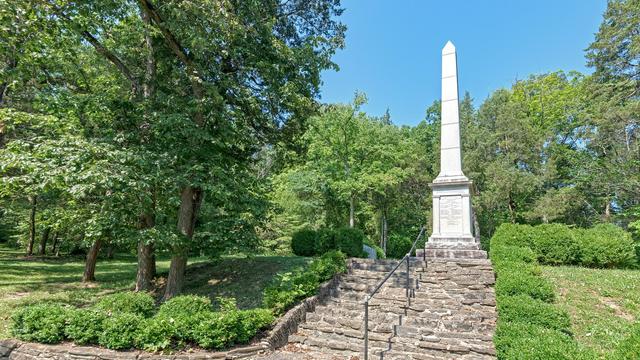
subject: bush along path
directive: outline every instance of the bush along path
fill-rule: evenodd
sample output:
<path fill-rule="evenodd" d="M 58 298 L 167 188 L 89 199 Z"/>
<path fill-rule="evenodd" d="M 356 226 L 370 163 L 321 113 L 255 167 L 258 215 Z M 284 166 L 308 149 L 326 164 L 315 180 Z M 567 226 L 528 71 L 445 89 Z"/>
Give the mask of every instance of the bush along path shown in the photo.
<path fill-rule="evenodd" d="M 492 341 L 496 320 L 494 285 L 495 278 L 489 259 L 430 259 L 426 262 L 413 257 L 409 281 L 411 290 L 410 297 L 406 295 L 406 273 L 403 266 L 391 277 L 369 304 L 369 333 L 370 359 L 488 359 L 496 357 Z M 363 336 L 364 298 L 394 266 L 398 261 L 354 259 L 349 273 L 343 275 L 332 296 L 306 316 L 306 322 L 299 326 L 297 333 L 289 337 L 289 344 L 279 351 L 261 359 L 363 359 Z"/>

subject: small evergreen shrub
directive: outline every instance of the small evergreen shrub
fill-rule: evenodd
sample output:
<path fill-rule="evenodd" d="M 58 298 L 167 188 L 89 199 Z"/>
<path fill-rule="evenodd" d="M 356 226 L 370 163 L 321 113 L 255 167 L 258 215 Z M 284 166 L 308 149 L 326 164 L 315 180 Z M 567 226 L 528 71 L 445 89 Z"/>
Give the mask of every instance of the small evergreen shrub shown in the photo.
<path fill-rule="evenodd" d="M 155 307 L 155 302 L 153 298 L 150 294 L 143 292 L 123 292 L 109 295 L 104 297 L 97 302 L 96 308 L 112 314 L 125 313 L 136 314 L 147 318 L 153 314 Z"/>
<path fill-rule="evenodd" d="M 495 243 L 501 246 L 507 246 L 530 247 L 532 235 L 533 227 L 529 225 L 514 224 L 508 223 L 504 223 L 497 228 L 490 241 L 490 248 L 493 248 Z"/>
<path fill-rule="evenodd" d="M 531 234 L 531 248 L 537 255 L 540 262 L 544 264 L 555 265 L 560 265 L 564 264 L 569 265 L 577 263 L 580 257 L 580 247 L 578 242 L 574 236 L 572 229 L 565 225 L 561 224 L 544 224 L 533 227 Z"/>
<path fill-rule="evenodd" d="M 376 251 L 376 255 L 378 259 L 385 259 L 386 257 L 386 255 L 384 251 L 380 246 L 373 244 L 372 244 L 368 246 L 370 246 Z"/>
<path fill-rule="evenodd" d="M 363 253 L 363 245 L 365 241 L 366 237 L 362 230 L 354 228 L 348 228 L 344 227 L 336 230 L 335 238 L 338 249 L 349 257 L 362 257 Z"/>
<path fill-rule="evenodd" d="M 61 342 L 64 338 L 65 321 L 67 314 L 67 309 L 58 304 L 40 304 L 20 308 L 11 316 L 11 334 L 21 340 L 52 344 Z"/>
<path fill-rule="evenodd" d="M 309 229 L 305 229 L 295 232 L 292 236 L 291 245 L 293 253 L 299 256 L 312 256 L 316 254 L 315 249 L 316 231 Z"/>
<path fill-rule="evenodd" d="M 389 238 L 387 246 L 387 254 L 386 254 L 388 258 L 400 259 L 404 257 L 411 248 L 412 242 L 410 238 L 402 235 L 392 234 Z"/>
<path fill-rule="evenodd" d="M 514 271 L 504 275 L 498 274 L 498 280 L 495 285 L 495 289 L 497 297 L 504 296 L 525 295 L 547 302 L 551 302 L 554 300 L 555 296 L 552 285 L 545 279 L 537 275 L 533 275 L 527 272 L 518 272 Z"/>
<path fill-rule="evenodd" d="M 498 310 L 500 321 L 527 324 L 539 326 L 543 328 L 555 330 L 570 334 L 570 327 L 571 325 L 569 316 L 567 312 L 559 309 L 554 305 L 522 295 L 516 296 L 503 296 L 499 299 L 497 308 Z"/>
<path fill-rule="evenodd" d="M 577 238 L 581 246 L 581 265 L 590 267 L 607 268 L 613 268 L 626 267 L 632 265 L 635 261 L 635 252 L 634 243 L 629 233 L 625 232 L 622 228 L 612 224 L 600 224 L 588 229 L 579 229 L 575 230 Z"/>
<path fill-rule="evenodd" d="M 494 266 L 498 267 L 502 264 L 508 262 L 513 262 L 536 263 L 536 255 L 531 249 L 527 247 L 523 247 L 506 245 L 506 246 L 501 245 L 499 246 L 492 247 L 489 254 L 493 262 Z"/>
<path fill-rule="evenodd" d="M 64 331 L 66 337 L 70 340 L 79 345 L 90 344 L 96 344 L 103 327 L 104 322 L 107 316 L 103 311 L 84 308 L 79 309 L 72 309 L 68 311 L 66 325 Z"/>
<path fill-rule="evenodd" d="M 320 255 L 332 250 L 337 250 L 336 236 L 336 232 L 332 229 L 326 228 L 322 228 L 317 231 L 316 237 L 315 248 L 315 254 Z"/>
<path fill-rule="evenodd" d="M 143 323 L 144 318 L 136 313 L 130 312 L 122 312 L 120 313 L 115 313 L 105 319 L 103 323 L 103 329 L 98 339 L 98 344 L 107 348 L 116 350 L 132 348 L 136 343 L 136 338 L 140 328 Z"/>

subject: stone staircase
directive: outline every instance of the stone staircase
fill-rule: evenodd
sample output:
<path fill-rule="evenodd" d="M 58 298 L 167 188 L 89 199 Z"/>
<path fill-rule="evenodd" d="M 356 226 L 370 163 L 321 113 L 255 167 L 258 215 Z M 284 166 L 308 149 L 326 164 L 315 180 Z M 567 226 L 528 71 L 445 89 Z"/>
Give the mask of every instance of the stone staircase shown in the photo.
<path fill-rule="evenodd" d="M 496 320 L 494 284 L 495 276 L 485 252 L 477 249 L 427 249 L 427 263 L 420 258 L 412 258 L 409 276 L 409 297 L 406 288 L 406 268 L 404 263 L 385 284 L 369 303 L 369 359 L 488 359 L 495 358 L 495 350 L 492 341 Z M 398 260 L 376 260 L 354 259 L 350 272 L 342 276 L 340 283 L 327 300 L 306 316 L 306 322 L 300 324 L 297 332 L 289 337 L 289 345 L 265 358 L 272 359 L 363 359 L 364 299 L 396 264 Z"/>

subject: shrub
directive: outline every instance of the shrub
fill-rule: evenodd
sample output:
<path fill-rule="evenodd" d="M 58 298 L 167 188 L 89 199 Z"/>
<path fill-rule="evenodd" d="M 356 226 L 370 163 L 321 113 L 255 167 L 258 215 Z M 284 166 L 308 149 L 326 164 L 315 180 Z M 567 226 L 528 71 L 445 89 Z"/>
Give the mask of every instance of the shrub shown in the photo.
<path fill-rule="evenodd" d="M 315 249 L 316 231 L 309 229 L 305 229 L 295 232 L 292 236 L 291 245 L 293 253 L 299 256 L 311 256 L 315 255 Z"/>
<path fill-rule="evenodd" d="M 270 311 L 265 309 L 254 309 L 242 311 L 238 310 L 222 312 L 214 312 L 202 315 L 194 331 L 195 340 L 199 346 L 208 349 L 221 349 L 239 342 L 247 342 L 256 335 L 257 331 L 267 326 L 273 322 L 274 318 Z"/>
<path fill-rule="evenodd" d="M 102 330 L 106 315 L 104 312 L 97 310 L 84 308 L 69 310 L 68 313 L 67 320 L 64 332 L 67 338 L 80 345 L 97 343 L 100 334 Z"/>
<path fill-rule="evenodd" d="M 552 285 L 545 279 L 537 275 L 530 274 L 526 271 L 517 271 L 515 266 L 508 273 L 498 274 L 498 280 L 495 286 L 495 290 L 498 297 L 502 296 L 525 295 L 547 302 L 553 301 L 555 296 Z"/>
<path fill-rule="evenodd" d="M 337 273 L 341 273 L 346 271 L 346 256 L 342 252 L 334 250 L 326 253 L 319 258 L 313 261 L 309 266 L 309 270 L 317 275 L 320 281 L 326 281 L 330 279 Z"/>
<path fill-rule="evenodd" d="M 209 298 L 204 296 L 190 295 L 179 295 L 167 301 L 161 305 L 158 311 L 158 315 L 167 315 L 171 316 L 182 315 L 188 315 L 212 310 L 211 302 Z"/>
<path fill-rule="evenodd" d="M 389 238 L 387 246 L 387 254 L 386 252 L 387 257 L 392 258 L 399 259 L 405 256 L 412 246 L 412 240 L 408 237 L 395 234 L 391 234 Z"/>
<path fill-rule="evenodd" d="M 11 333 L 19 339 L 26 341 L 34 341 L 42 343 L 57 343 L 63 340 L 64 334 L 65 322 L 67 311 L 62 305 L 56 304 L 40 304 L 24 307 L 18 310 L 11 316 Z"/>
<path fill-rule="evenodd" d="M 366 237 L 362 230 L 353 228 L 341 228 L 336 230 L 335 238 L 338 249 L 344 253 L 349 257 L 362 257 L 363 251 L 363 245 L 365 241 Z"/>
<path fill-rule="evenodd" d="M 536 254 L 540 262 L 544 264 L 556 265 L 567 264 L 576 264 L 580 257 L 580 247 L 578 242 L 575 238 L 573 232 L 568 226 L 561 224 L 542 224 L 533 228 L 531 240 L 531 248 Z"/>
<path fill-rule="evenodd" d="M 317 290 L 321 282 L 329 279 L 335 274 L 346 270 L 345 255 L 338 251 L 332 251 L 325 254 L 321 257 L 310 264 L 308 269 L 297 269 L 291 272 L 282 273 L 278 275 L 271 285 L 266 288 L 263 293 L 263 305 L 278 314 L 282 313 L 298 301 L 314 294 Z"/>
<path fill-rule="evenodd" d="M 104 297 L 96 304 L 96 308 L 112 314 L 124 313 L 128 313 L 140 315 L 147 318 L 153 314 L 155 307 L 155 302 L 153 298 L 150 294 L 143 292 L 123 292 L 109 295 Z"/>
<path fill-rule="evenodd" d="M 576 236 L 581 246 L 581 264 L 585 266 L 594 267 L 603 267 L 607 268 L 622 267 L 632 265 L 635 259 L 635 252 L 634 243 L 629 234 L 619 227 L 612 224 L 600 224 L 590 229 L 582 229 L 576 230 Z"/>
<path fill-rule="evenodd" d="M 509 246 L 530 247 L 533 227 L 526 225 L 504 223 L 497 228 L 490 241 L 490 248 L 494 248 L 495 244 L 505 246 Z"/>
<path fill-rule="evenodd" d="M 545 328 L 560 331 L 570 335 L 570 319 L 566 311 L 560 310 L 553 305 L 524 295 L 517 296 L 503 296 L 499 298 L 498 305 L 498 310 L 500 321 L 536 325 Z"/>
<path fill-rule="evenodd" d="M 578 347 L 577 343 L 568 335 L 562 332 L 524 323 L 513 323 L 500 321 L 497 328 L 494 338 L 497 354 L 499 359 L 565 359 L 569 360 L 580 359 L 592 359 L 589 354 L 582 353 Z"/>
<path fill-rule="evenodd" d="M 334 230 L 327 228 L 322 228 L 317 231 L 315 246 L 315 254 L 323 254 L 329 251 L 337 249 L 336 237 L 336 233 Z"/>
<path fill-rule="evenodd" d="M 149 351 L 156 351 L 163 350 L 172 346 L 173 340 L 180 337 L 181 332 L 176 328 L 176 323 L 172 318 L 161 315 L 157 315 L 148 319 L 143 319 L 140 325 L 139 330 L 135 337 L 135 343 L 136 347 Z"/>
<path fill-rule="evenodd" d="M 530 249 L 525 247 L 513 246 L 505 246 L 501 245 L 492 247 L 490 251 L 490 258 L 492 259 L 494 266 L 498 267 L 502 264 L 508 262 L 517 262 L 532 263 L 536 262 L 536 256 L 534 252 Z"/>
<path fill-rule="evenodd" d="M 369 245 L 371 247 L 376 251 L 376 255 L 378 259 L 385 259 L 386 257 L 386 255 L 384 251 L 380 246 L 373 244 Z"/>
<path fill-rule="evenodd" d="M 132 348 L 135 344 L 136 337 L 143 322 L 143 317 L 137 314 L 130 312 L 124 312 L 120 313 L 115 313 L 104 320 L 103 330 L 98 339 L 99 346 L 100 345 L 110 349 L 125 349 Z"/>

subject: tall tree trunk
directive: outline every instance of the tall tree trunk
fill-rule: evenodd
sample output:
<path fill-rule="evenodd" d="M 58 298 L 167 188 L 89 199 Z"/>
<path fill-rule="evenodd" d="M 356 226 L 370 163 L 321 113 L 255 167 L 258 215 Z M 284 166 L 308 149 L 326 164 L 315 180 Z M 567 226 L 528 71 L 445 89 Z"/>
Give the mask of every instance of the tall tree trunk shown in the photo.
<path fill-rule="evenodd" d="M 146 243 L 143 239 L 138 242 L 137 254 L 138 262 L 135 291 L 145 291 L 151 289 L 152 281 L 155 276 L 155 264 L 154 247 L 153 243 Z M 139 229 L 145 229 L 152 228 L 155 224 L 154 218 L 152 214 L 146 213 L 141 216 L 139 222 Z"/>
<path fill-rule="evenodd" d="M 88 252 L 86 259 L 85 268 L 82 281 L 85 282 L 90 282 L 95 281 L 95 271 L 97 260 L 98 255 L 101 245 L 102 241 L 99 239 L 95 240 Z"/>
<path fill-rule="evenodd" d="M 46 255 L 46 246 L 49 236 L 51 228 L 48 225 L 43 231 L 41 238 L 41 240 L 38 253 L 40 255 Z"/>
<path fill-rule="evenodd" d="M 510 216 L 511 223 L 516 223 L 515 212 L 515 204 L 511 196 L 511 194 L 509 194 L 508 201 L 509 216 Z"/>
<path fill-rule="evenodd" d="M 181 195 L 181 203 L 178 218 L 178 222 L 177 226 L 179 231 L 190 240 L 193 236 L 196 219 L 200 206 L 203 200 L 203 193 L 202 189 L 189 186 L 183 189 Z M 187 261 L 187 249 L 182 248 L 180 249 L 174 249 L 174 255 L 172 256 L 169 273 L 165 290 L 163 301 L 168 300 L 180 293 L 184 284 L 184 278 Z"/>
<path fill-rule="evenodd" d="M 382 223 L 383 227 L 383 244 L 382 248 L 386 255 L 386 253 L 388 238 L 388 224 L 387 220 L 386 207 L 383 211 L 383 219 Z"/>
<path fill-rule="evenodd" d="M 350 204 L 349 223 L 349 227 L 352 228 L 355 226 L 355 196 L 352 194 L 350 198 Z"/>
<path fill-rule="evenodd" d="M 607 197 L 604 213 L 604 220 L 605 222 L 609 222 L 611 217 L 611 202 Z"/>
<path fill-rule="evenodd" d="M 144 36 L 147 53 L 146 61 L 145 74 L 143 84 L 143 97 L 146 102 L 145 107 L 149 109 L 149 103 L 153 98 L 155 91 L 154 83 L 156 75 L 157 65 L 155 55 L 155 47 L 150 32 L 151 20 L 149 15 L 142 6 L 140 10 L 142 19 L 145 25 Z M 153 243 L 147 243 L 141 239 L 138 244 L 137 253 L 138 263 L 136 279 L 135 291 L 145 291 L 151 289 L 153 279 L 156 274 L 156 264 Z M 140 230 L 152 228 L 155 226 L 155 192 L 151 211 L 143 213 L 140 217 L 138 226 Z M 148 122 L 149 114 L 147 110 L 145 116 Z"/>
<path fill-rule="evenodd" d="M 56 255 L 54 256 L 59 256 L 58 248 L 59 240 L 58 233 L 59 232 L 55 231 L 53 237 L 52 254 Z"/>
<path fill-rule="evenodd" d="M 27 255 L 30 256 L 33 254 L 33 249 L 35 241 L 36 233 L 36 221 L 35 216 L 36 218 L 37 204 L 37 196 L 33 195 L 28 198 L 29 202 L 31 206 L 29 221 L 29 239 L 27 247 Z"/>
<path fill-rule="evenodd" d="M 107 247 L 106 256 L 107 259 L 113 259 L 115 250 L 115 247 L 111 244 L 110 243 Z"/>

